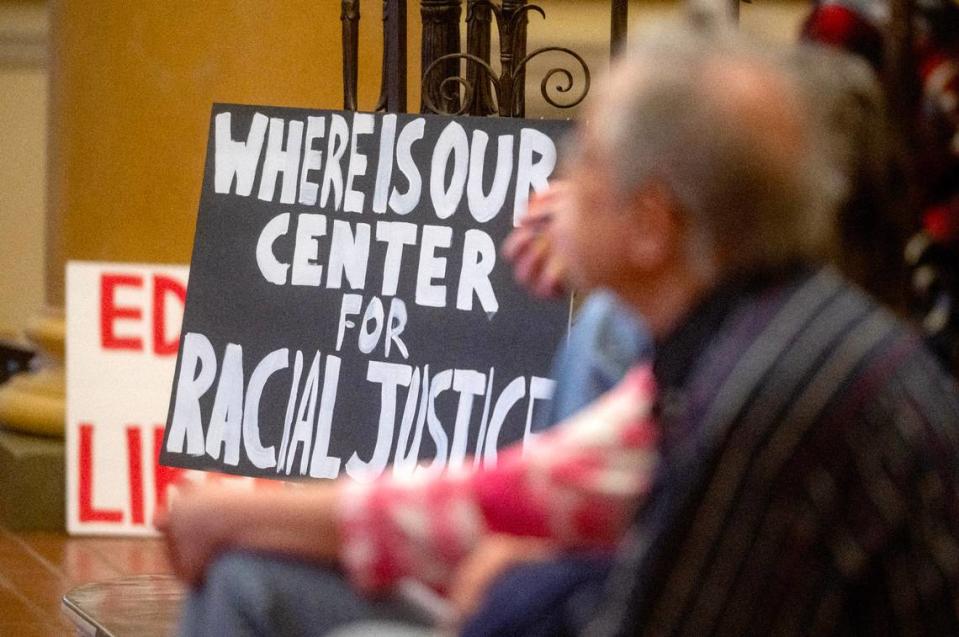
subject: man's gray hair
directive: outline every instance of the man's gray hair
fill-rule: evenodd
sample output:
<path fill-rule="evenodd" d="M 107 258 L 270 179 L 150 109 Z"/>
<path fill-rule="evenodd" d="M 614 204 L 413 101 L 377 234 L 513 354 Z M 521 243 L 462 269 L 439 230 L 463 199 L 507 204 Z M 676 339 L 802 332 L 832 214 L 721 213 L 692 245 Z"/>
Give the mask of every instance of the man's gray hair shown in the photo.
<path fill-rule="evenodd" d="M 792 262 L 823 257 L 831 250 L 834 238 L 834 209 L 842 194 L 842 181 L 823 149 L 823 127 L 803 98 L 803 89 L 781 54 L 763 48 L 730 29 L 719 28 L 701 32 L 677 28 L 636 36 L 617 73 L 629 72 L 641 77 L 603 122 L 596 122 L 613 161 L 615 180 L 622 194 L 632 193 L 649 181 L 657 181 L 670 190 L 688 216 L 694 245 L 690 246 L 700 265 L 718 270 L 719 275 L 779 266 Z M 738 69 L 768 80 L 772 91 L 742 100 L 726 100 L 728 72 Z M 788 124 L 780 137 L 775 123 L 779 119 Z"/>
<path fill-rule="evenodd" d="M 844 274 L 889 305 L 902 306 L 907 274 L 902 256 L 906 237 L 912 233 L 912 218 L 906 197 L 908 193 L 901 179 L 905 149 L 900 146 L 901 141 L 886 114 L 885 101 L 879 82 L 870 65 L 862 58 L 834 48 L 808 43 L 794 48 L 790 56 L 809 94 L 814 96 L 811 106 L 827 127 L 829 142 L 827 150 L 836 167 L 846 178 L 849 192 L 837 214 L 838 252 L 836 262 Z"/>

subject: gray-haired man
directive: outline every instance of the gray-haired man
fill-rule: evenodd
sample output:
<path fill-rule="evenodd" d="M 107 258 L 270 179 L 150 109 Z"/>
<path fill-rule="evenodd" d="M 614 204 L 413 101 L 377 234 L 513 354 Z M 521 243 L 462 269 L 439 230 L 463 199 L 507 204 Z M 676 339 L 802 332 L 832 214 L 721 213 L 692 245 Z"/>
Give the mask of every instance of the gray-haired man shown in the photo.
<path fill-rule="evenodd" d="M 613 75 L 607 98 L 595 104 L 581 136 L 580 158 L 569 171 L 578 205 L 555 228 L 581 286 L 610 288 L 644 316 L 656 341 L 655 374 L 659 386 L 663 461 L 654 492 L 637 514 L 609 585 L 609 599 L 590 628 L 590 634 L 955 634 L 959 629 L 959 403 L 954 384 L 910 333 L 885 311 L 817 262 L 831 241 L 834 186 L 821 137 L 823 125 L 803 107 L 798 80 L 730 36 L 729 41 L 663 36 L 642 41 Z"/>

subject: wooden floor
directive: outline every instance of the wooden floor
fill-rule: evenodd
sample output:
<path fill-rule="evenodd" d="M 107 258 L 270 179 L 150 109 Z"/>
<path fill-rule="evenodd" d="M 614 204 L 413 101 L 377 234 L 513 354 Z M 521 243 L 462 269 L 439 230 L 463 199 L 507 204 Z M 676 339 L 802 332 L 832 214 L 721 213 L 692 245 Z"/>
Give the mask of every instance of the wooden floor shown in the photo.
<path fill-rule="evenodd" d="M 0 526 L 0 637 L 21 637 L 74 635 L 73 630 L 60 611 L 60 599 L 65 592 L 78 585 L 129 575 L 170 573 L 170 569 L 160 540 L 150 539 L 71 538 L 63 534 L 44 532 L 15 533 Z"/>

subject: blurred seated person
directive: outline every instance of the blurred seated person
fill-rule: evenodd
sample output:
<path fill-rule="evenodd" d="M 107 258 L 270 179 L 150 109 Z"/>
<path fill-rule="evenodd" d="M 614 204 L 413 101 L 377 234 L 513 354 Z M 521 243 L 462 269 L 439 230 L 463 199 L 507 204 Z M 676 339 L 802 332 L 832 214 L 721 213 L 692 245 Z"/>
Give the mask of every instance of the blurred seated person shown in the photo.
<path fill-rule="evenodd" d="M 184 633 L 314 634 L 358 620 L 398 616 L 393 609 L 365 602 L 324 565 L 343 564 L 362 588 L 385 587 L 406 573 L 438 588 L 488 533 L 543 537 L 561 547 L 607 546 L 623 535 L 604 601 L 585 631 L 591 634 L 798 634 L 955 633 L 958 571 L 957 456 L 957 390 L 915 337 L 884 310 L 819 262 L 831 238 L 836 177 L 823 157 L 823 123 L 804 108 L 798 79 L 770 56 L 732 34 L 707 39 L 675 30 L 642 37 L 617 66 L 579 135 L 578 154 L 567 170 L 573 205 L 560 207 L 551 229 L 578 290 L 610 289 L 644 319 L 657 347 L 651 375 L 640 368 L 594 405 L 549 432 L 527 456 L 506 450 L 495 468 L 436 475 L 391 476 L 367 486 L 338 482 L 268 495 L 200 491 L 178 499 L 164 528 L 176 569 L 186 580 L 199 584 L 184 625 Z M 276 599 L 273 583 L 293 582 L 293 596 Z M 658 393 L 653 424 L 651 403 L 654 380 Z"/>
<path fill-rule="evenodd" d="M 844 211 L 845 240 L 859 247 L 849 263 L 857 281 L 884 300 L 908 312 L 921 324 L 930 345 L 953 370 L 959 368 L 959 241 L 959 4 L 951 0 L 925 0 L 911 4 L 910 49 L 900 50 L 890 57 L 897 47 L 890 47 L 892 37 L 902 37 L 902 27 L 893 30 L 891 1 L 887 0 L 816 0 L 802 28 L 803 39 L 846 50 L 866 60 L 885 80 L 892 112 L 897 115 L 899 127 L 891 137 L 898 153 L 896 170 L 886 183 Z"/>

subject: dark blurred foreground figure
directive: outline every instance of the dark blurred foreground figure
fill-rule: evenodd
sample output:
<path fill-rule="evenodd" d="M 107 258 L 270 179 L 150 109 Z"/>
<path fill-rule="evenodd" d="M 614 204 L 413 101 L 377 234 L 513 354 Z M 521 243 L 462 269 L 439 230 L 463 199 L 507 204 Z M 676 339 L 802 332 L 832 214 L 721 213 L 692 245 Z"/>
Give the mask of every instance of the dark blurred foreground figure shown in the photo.
<path fill-rule="evenodd" d="M 659 384 L 663 463 L 654 490 L 638 514 L 621 551 L 597 619 L 586 629 L 588 634 L 812 634 L 955 634 L 957 630 L 957 438 L 959 414 L 954 384 L 924 350 L 918 338 L 898 324 L 894 318 L 831 271 L 814 265 L 828 244 L 830 176 L 823 158 L 838 157 L 834 167 L 848 176 L 837 140 L 816 138 L 842 124 L 825 118 L 859 111 L 830 104 L 811 121 L 798 111 L 797 90 L 787 78 L 740 50 L 703 47 L 698 53 L 648 42 L 640 46 L 614 79 L 613 99 L 592 113 L 582 139 L 584 159 L 568 172 L 593 225 L 577 218 L 558 233 L 577 237 L 566 246 L 583 284 L 613 288 L 647 319 L 656 338 L 655 374 Z M 646 233 L 625 240 L 618 267 L 595 259 L 599 241 L 616 242 L 616 218 Z M 497 606 L 489 606 L 486 634 L 549 634 L 514 613 L 516 632 L 495 631 Z M 669 321 L 668 307 L 677 288 L 691 293 Z M 812 57 L 798 61 L 800 72 L 818 58 Z M 631 78 L 639 78 L 638 93 L 629 94 Z M 611 217 L 608 235 L 601 232 L 606 215 Z M 561 611 L 540 621 L 556 621 Z"/>
<path fill-rule="evenodd" d="M 890 180 L 896 167 L 887 131 L 881 92 L 867 63 L 858 58 L 822 47 L 805 45 L 786 51 L 786 63 L 798 74 L 809 116 L 821 123 L 827 136 L 820 149 L 826 151 L 819 161 L 827 160 L 844 179 L 846 186 L 835 222 L 837 246 L 831 250 L 830 260 L 857 283 L 891 304 L 898 301 L 892 279 L 893 265 L 902 266 L 901 247 L 889 250 L 889 240 L 904 236 L 904 231 L 893 227 L 896 217 L 889 208 L 897 203 Z M 603 576 L 589 578 L 580 572 L 578 581 L 571 574 L 575 561 L 561 561 L 541 566 L 528 566 L 517 569 L 500 579 L 483 609 L 468 627 L 469 636 L 508 634 L 544 635 L 559 634 L 555 627 L 576 625 L 585 603 L 602 597 L 602 589 L 596 584 Z M 528 603 L 537 596 L 524 591 L 538 591 L 548 600 L 564 585 L 569 598 L 558 605 L 559 611 L 544 615 L 546 606 Z M 525 627 L 514 633 L 504 632 L 503 626 Z M 525 610 L 509 600 L 524 599 Z M 548 625 L 551 630 L 535 630 Z M 820 171 L 819 179 L 829 178 Z"/>
<path fill-rule="evenodd" d="M 590 629 L 591 634 L 739 635 L 952 634 L 959 632 L 959 406 L 955 386 L 914 335 L 887 312 L 833 272 L 815 265 L 831 234 L 830 177 L 822 143 L 823 123 L 804 114 L 795 80 L 741 45 L 706 45 L 674 39 L 641 43 L 613 77 L 611 97 L 594 111 L 582 138 L 582 158 L 569 172 L 583 202 L 595 202 L 590 223 L 574 219 L 565 230 L 585 283 L 613 288 L 646 318 L 656 339 L 655 376 L 659 386 L 662 466 L 652 491 L 625 540 L 607 590 L 609 600 Z M 590 258 L 598 234 L 623 246 L 606 260 Z"/>
<path fill-rule="evenodd" d="M 580 630 L 590 635 L 955 634 L 959 631 L 959 397 L 953 384 L 915 337 L 891 315 L 819 262 L 832 240 L 833 210 L 841 196 L 823 135 L 824 123 L 802 107 L 800 82 L 782 64 L 731 34 L 699 37 L 675 30 L 641 37 L 617 68 L 580 132 L 577 157 L 567 170 L 574 205 L 564 207 L 549 231 L 569 259 L 570 274 L 579 290 L 609 289 L 644 319 L 657 344 L 653 372 L 658 388 L 659 464 L 649 493 L 632 520 L 598 607 L 591 608 L 587 625 L 565 621 L 569 599 L 497 629 L 494 634 L 559 634 Z M 295 500 L 316 507 L 301 511 L 252 493 L 230 500 L 189 496 L 172 510 L 166 533 L 178 568 L 195 580 L 222 553 L 252 548 L 286 553 L 289 558 L 334 563 L 339 557 L 332 503 L 337 491 L 321 487 Z M 310 634 L 317 624 L 288 619 L 318 597 L 329 597 L 329 614 L 345 609 L 340 588 L 315 589 L 330 571 L 263 558 L 263 567 L 231 571 L 228 558 L 217 560 L 198 599 L 225 614 L 192 625 L 211 631 L 245 625 L 244 634 Z M 291 599 L 275 600 L 257 573 L 272 569 L 297 577 Z M 349 612 L 347 620 L 390 616 Z"/>

